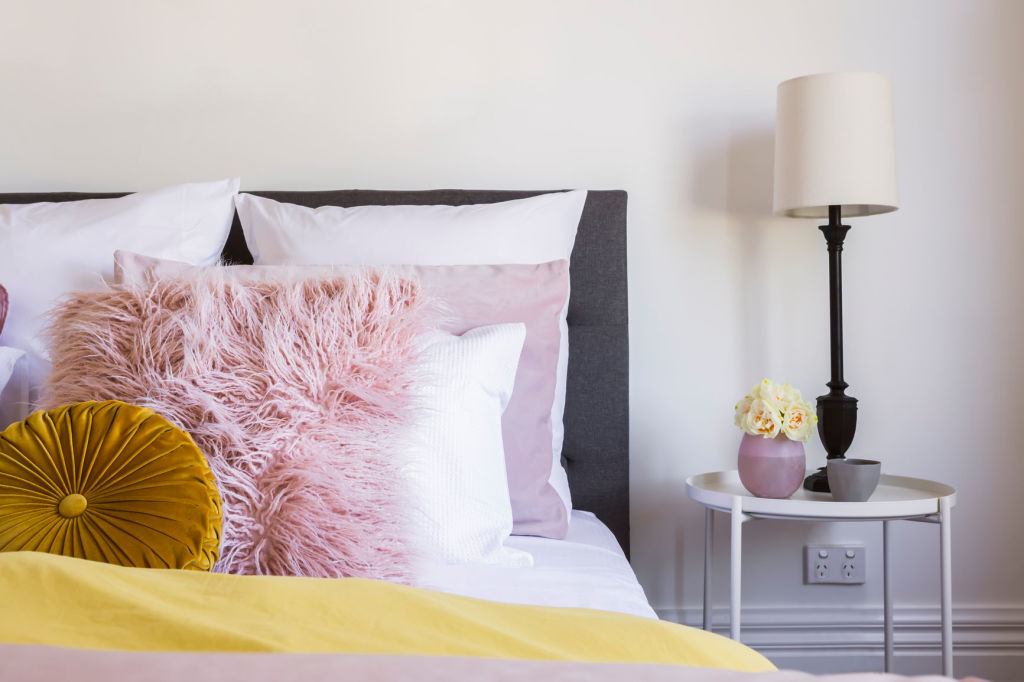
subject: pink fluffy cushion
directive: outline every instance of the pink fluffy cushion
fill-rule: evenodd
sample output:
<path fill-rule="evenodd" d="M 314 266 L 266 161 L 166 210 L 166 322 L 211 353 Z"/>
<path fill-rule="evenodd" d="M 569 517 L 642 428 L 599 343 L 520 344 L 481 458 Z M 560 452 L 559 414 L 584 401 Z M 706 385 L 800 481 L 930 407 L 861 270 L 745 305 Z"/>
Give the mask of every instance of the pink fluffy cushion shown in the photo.
<path fill-rule="evenodd" d="M 53 370 L 45 389 L 44 408 L 81 401 L 114 399 L 149 407 L 189 432 L 211 463 L 223 500 L 223 542 L 215 572 L 332 577 L 353 576 L 402 581 L 410 579 L 411 561 L 401 471 L 403 428 L 414 415 L 409 389 L 416 376 L 416 338 L 429 325 L 417 284 L 403 278 L 363 270 L 340 277 L 305 277 L 283 273 L 273 281 L 246 282 L 211 269 L 191 276 L 162 280 L 151 286 L 125 284 L 103 292 L 74 293 L 53 311 L 51 325 Z"/>

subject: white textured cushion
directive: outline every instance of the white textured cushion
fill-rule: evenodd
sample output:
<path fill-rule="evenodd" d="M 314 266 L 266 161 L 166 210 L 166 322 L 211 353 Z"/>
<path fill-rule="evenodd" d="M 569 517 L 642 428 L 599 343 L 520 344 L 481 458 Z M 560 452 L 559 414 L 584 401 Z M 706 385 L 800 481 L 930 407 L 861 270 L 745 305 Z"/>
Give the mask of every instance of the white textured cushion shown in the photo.
<path fill-rule="evenodd" d="M 374 206 L 310 208 L 239 193 L 235 203 L 246 239 L 256 264 L 267 265 L 483 265 L 538 264 L 570 258 L 587 193 L 584 189 L 495 203 L 458 206 Z M 560 464 L 564 434 L 563 419 L 568 361 L 568 330 L 566 320 L 568 294 L 561 315 L 554 398 L 550 406 L 551 448 L 543 453 L 510 451 L 510 463 L 522 457 L 546 457 L 547 479 L 511 491 L 516 532 L 560 538 L 567 532 L 571 501 L 566 473 Z M 559 512 L 553 516 L 551 500 L 562 503 Z"/>
<path fill-rule="evenodd" d="M 0 281 L 10 292 L 10 309 L 0 342 L 25 351 L 27 362 L 19 363 L 9 389 L 0 396 L 0 428 L 27 415 L 35 401 L 35 391 L 48 370 L 45 341 L 40 337 L 44 314 L 62 294 L 75 290 L 97 289 L 105 286 L 104 279 L 113 276 L 112 254 L 118 249 L 205 266 L 218 261 L 233 220 L 233 198 L 240 184 L 237 178 L 213 182 L 185 184 L 116 198 L 54 203 L 0 205 Z"/>
<path fill-rule="evenodd" d="M 532 557 L 526 552 L 503 547 L 513 525 L 502 441 L 501 417 L 511 395 L 519 357 L 525 338 L 525 325 L 520 323 L 480 326 L 460 336 L 439 332 L 430 336 L 422 357 L 424 377 L 420 417 L 412 433 L 412 457 L 408 469 L 414 514 L 426 559 L 454 563 L 486 563 L 522 566 L 532 564 Z"/>

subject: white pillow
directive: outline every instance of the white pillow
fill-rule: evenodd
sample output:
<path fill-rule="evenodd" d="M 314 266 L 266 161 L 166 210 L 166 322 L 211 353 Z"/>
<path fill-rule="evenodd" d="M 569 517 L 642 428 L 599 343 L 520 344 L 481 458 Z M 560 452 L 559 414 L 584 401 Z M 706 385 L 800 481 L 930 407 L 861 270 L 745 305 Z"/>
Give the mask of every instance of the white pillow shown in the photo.
<path fill-rule="evenodd" d="M 245 194 L 236 196 L 236 206 L 249 249 L 257 265 L 483 265 L 538 264 L 570 258 L 587 193 L 584 189 L 495 203 L 459 206 L 361 206 L 349 208 L 326 206 L 314 209 Z M 548 479 L 511 492 L 517 532 L 560 538 L 565 535 L 572 506 L 566 473 L 561 465 L 568 351 L 568 330 L 566 320 L 569 295 L 561 314 L 555 393 L 550 409 L 551 451 L 521 455 L 547 457 Z M 561 502 L 557 517 L 551 513 Z"/>
<path fill-rule="evenodd" d="M 494 203 L 457 206 L 435 205 L 363 206 L 349 207 L 327 206 L 312 208 L 279 202 L 245 193 L 237 195 L 235 202 L 247 243 L 256 264 L 447 265 L 510 264 L 536 264 L 570 258 L 587 193 L 584 189 Z"/>
<path fill-rule="evenodd" d="M 8 383 L 14 371 L 16 363 L 25 353 L 19 349 L 8 347 L 0 347 L 0 393 L 4 390 Z"/>
<path fill-rule="evenodd" d="M 410 463 L 407 467 L 413 514 L 425 559 L 451 563 L 485 563 L 524 566 L 533 565 L 530 554 L 502 546 L 513 527 L 502 440 L 501 417 L 510 398 L 520 354 L 525 338 L 525 324 L 514 323 L 477 327 L 458 337 L 441 331 L 429 335 L 422 357 L 423 384 L 417 423 L 413 430 Z"/>
<path fill-rule="evenodd" d="M 156 257 L 178 260 L 198 265 L 211 265 L 218 261 L 233 220 L 233 198 L 239 187 L 238 178 L 212 182 L 186 184 L 114 198 L 55 203 L 15 204 L 0 205 L 0 280 L 11 296 L 9 314 L 0 340 L 6 345 L 25 351 L 27 361 L 18 366 L 10 389 L 0 396 L 0 428 L 27 415 L 35 401 L 37 390 L 49 369 L 45 340 L 40 338 L 43 316 L 60 296 L 70 291 L 104 288 L 104 279 L 113 277 L 112 254 L 117 249 L 130 250 Z"/>

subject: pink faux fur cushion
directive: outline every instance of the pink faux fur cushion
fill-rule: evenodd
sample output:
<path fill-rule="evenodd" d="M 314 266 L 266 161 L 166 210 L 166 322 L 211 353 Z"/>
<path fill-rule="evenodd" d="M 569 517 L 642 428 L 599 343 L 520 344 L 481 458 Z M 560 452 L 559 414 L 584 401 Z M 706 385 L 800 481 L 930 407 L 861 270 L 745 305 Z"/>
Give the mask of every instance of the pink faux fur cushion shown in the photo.
<path fill-rule="evenodd" d="M 330 577 L 350 576 L 409 581 L 412 561 L 401 477 L 403 428 L 413 416 L 409 387 L 416 378 L 416 338 L 429 324 L 418 286 L 409 280 L 362 270 L 343 277 L 283 277 L 276 281 L 246 282 L 210 270 L 195 277 L 165 279 L 152 286 L 124 285 L 106 291 L 74 293 L 53 311 L 50 329 L 53 369 L 46 388 L 43 409 L 79 401 L 114 399 L 149 407 L 188 431 L 211 462 L 224 501 L 223 543 L 215 572 Z"/>

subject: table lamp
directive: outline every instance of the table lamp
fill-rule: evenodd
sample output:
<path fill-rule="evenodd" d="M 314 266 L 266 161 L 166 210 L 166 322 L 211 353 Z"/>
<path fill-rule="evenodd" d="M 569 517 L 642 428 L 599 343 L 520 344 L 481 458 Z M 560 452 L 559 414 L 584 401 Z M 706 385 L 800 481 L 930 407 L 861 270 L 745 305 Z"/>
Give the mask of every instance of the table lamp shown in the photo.
<path fill-rule="evenodd" d="M 801 218 L 828 218 L 828 223 L 819 227 L 826 239 L 829 260 L 831 380 L 826 383 L 830 392 L 817 398 L 818 432 L 829 459 L 843 458 L 855 435 L 857 399 L 844 393 L 849 384 L 844 380 L 841 257 L 844 239 L 850 226 L 841 224 L 842 217 L 859 217 L 889 212 L 898 209 L 891 79 L 881 74 L 853 72 L 809 75 L 782 82 L 778 87 L 773 210 L 778 215 Z M 824 466 L 804 480 L 804 489 L 819 492 L 830 492 Z"/>

